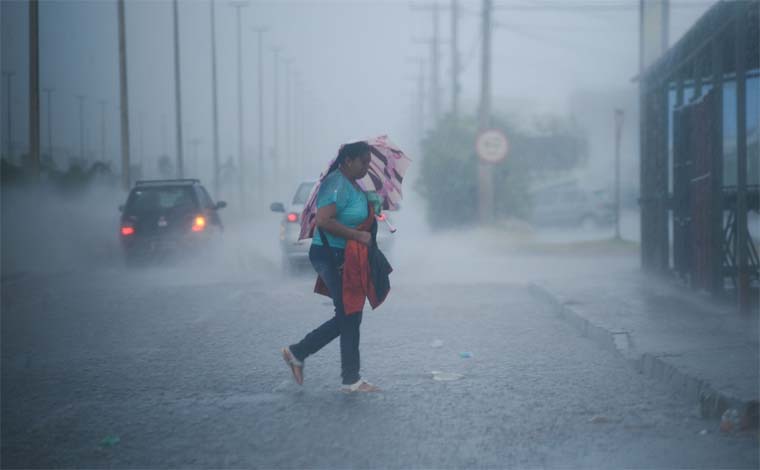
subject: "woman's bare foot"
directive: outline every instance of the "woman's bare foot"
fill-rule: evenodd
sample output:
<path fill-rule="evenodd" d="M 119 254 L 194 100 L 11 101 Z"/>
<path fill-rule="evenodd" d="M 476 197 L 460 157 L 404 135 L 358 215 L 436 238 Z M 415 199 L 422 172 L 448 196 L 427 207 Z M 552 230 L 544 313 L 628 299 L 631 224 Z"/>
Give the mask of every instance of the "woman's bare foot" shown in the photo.
<path fill-rule="evenodd" d="M 282 355 L 284 360 L 288 365 L 291 369 L 295 380 L 299 385 L 303 385 L 303 363 L 297 360 L 293 354 L 290 351 L 288 347 L 282 349 Z"/>

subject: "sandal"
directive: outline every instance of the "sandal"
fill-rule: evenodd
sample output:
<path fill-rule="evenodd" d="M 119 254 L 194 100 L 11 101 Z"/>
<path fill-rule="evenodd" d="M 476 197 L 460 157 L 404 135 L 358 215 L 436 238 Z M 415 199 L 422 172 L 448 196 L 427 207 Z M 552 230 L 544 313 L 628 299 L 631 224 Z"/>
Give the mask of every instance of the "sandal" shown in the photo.
<path fill-rule="evenodd" d="M 304 365 L 302 361 L 297 360 L 290 350 L 288 346 L 282 349 L 282 354 L 283 358 L 286 363 L 290 367 L 293 374 L 295 380 L 299 385 L 303 385 L 303 371 Z"/>
<path fill-rule="evenodd" d="M 343 385 L 340 390 L 345 393 L 365 393 L 378 392 L 382 390 L 380 388 L 360 378 L 356 383 L 348 385 Z"/>

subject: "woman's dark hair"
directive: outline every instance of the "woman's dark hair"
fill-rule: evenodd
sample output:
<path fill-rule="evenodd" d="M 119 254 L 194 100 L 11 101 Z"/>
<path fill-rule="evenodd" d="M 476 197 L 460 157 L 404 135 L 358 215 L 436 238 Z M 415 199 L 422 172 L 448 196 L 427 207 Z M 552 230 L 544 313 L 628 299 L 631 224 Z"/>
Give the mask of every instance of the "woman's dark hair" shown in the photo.
<path fill-rule="evenodd" d="M 359 141 L 357 142 L 349 143 L 342 146 L 337 157 L 336 162 L 339 165 L 349 160 L 353 160 L 354 159 L 370 153 L 371 149 L 370 145 L 365 141 Z"/>

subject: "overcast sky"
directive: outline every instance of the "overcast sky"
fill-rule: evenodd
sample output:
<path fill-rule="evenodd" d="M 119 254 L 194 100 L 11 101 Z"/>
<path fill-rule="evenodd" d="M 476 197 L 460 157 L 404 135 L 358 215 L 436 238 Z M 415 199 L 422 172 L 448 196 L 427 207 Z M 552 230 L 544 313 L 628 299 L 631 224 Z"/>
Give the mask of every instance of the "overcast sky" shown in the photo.
<path fill-rule="evenodd" d="M 418 56 L 429 60 L 430 47 L 420 41 L 432 35 L 432 13 L 411 8 L 411 2 L 390 0 L 296 1 L 251 1 L 242 11 L 244 138 L 248 158 L 258 157 L 258 78 L 256 25 L 268 28 L 264 41 L 264 143 L 268 153 L 272 146 L 273 46 L 278 46 L 300 76 L 298 103 L 308 130 L 308 154 L 313 166 L 301 169 L 304 174 L 313 174 L 332 156 L 341 142 L 388 132 L 400 144 L 416 143 L 414 121 L 417 66 L 410 60 Z M 630 113 L 629 126 L 635 126 L 635 86 L 631 81 L 638 67 L 638 2 L 610 1 L 630 7 L 613 10 L 586 8 L 606 2 L 569 0 L 564 3 L 585 8 L 529 11 L 498 9 L 494 12 L 493 55 L 493 94 L 500 111 L 530 115 L 551 112 L 560 114 L 576 110 L 578 94 L 603 101 L 615 96 Z M 118 71 L 116 5 L 114 0 L 56 0 L 40 2 L 41 88 L 54 88 L 52 104 L 52 133 L 57 153 L 78 154 L 80 144 L 78 95 L 84 96 L 86 145 L 94 154 L 100 154 L 100 100 L 105 101 L 107 152 L 110 159 L 118 157 Z M 132 158 L 154 159 L 165 150 L 171 156 L 175 155 L 174 83 L 171 1 L 126 1 Z M 179 6 L 184 147 L 186 161 L 192 159 L 195 138 L 202 165 L 211 165 L 210 8 L 207 0 L 181 0 Z M 2 0 L 2 69 L 15 72 L 11 99 L 14 147 L 25 151 L 28 144 L 27 81 L 27 7 L 25 2 Z M 216 1 L 221 156 L 237 158 L 236 11 L 228 1 Z M 479 35 L 481 1 L 462 1 L 459 47 L 462 64 L 462 98 L 465 110 L 473 111 L 478 99 L 480 62 Z M 676 1 L 671 16 L 671 44 L 713 3 L 713 1 Z M 445 112 L 450 104 L 450 44 L 441 43 L 441 103 Z M 441 38 L 448 42 L 451 23 L 447 0 L 441 2 Z M 42 151 L 47 149 L 47 95 L 42 94 Z M 3 81 L 3 135 L 6 130 L 7 81 Z M 635 127 L 629 128 L 629 151 L 634 150 Z M 497 5 L 520 5 L 523 0 L 496 0 Z M 280 92 L 284 90 L 284 65 L 280 63 Z M 281 153 L 286 149 L 284 123 L 281 127 Z"/>

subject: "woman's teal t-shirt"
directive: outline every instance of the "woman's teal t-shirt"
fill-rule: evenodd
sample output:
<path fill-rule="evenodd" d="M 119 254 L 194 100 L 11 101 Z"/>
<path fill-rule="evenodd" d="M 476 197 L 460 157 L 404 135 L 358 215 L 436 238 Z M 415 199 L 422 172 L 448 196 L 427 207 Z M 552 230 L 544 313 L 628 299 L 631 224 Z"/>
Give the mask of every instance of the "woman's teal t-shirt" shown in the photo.
<path fill-rule="evenodd" d="M 354 186 L 340 170 L 335 170 L 325 177 L 320 186 L 317 198 L 317 209 L 332 204 L 336 204 L 336 218 L 339 223 L 354 229 L 368 217 L 368 201 L 365 193 Z M 324 231 L 331 248 L 345 248 L 346 240 Z M 312 244 L 323 246 L 323 243 L 318 228 L 314 233 Z"/>

